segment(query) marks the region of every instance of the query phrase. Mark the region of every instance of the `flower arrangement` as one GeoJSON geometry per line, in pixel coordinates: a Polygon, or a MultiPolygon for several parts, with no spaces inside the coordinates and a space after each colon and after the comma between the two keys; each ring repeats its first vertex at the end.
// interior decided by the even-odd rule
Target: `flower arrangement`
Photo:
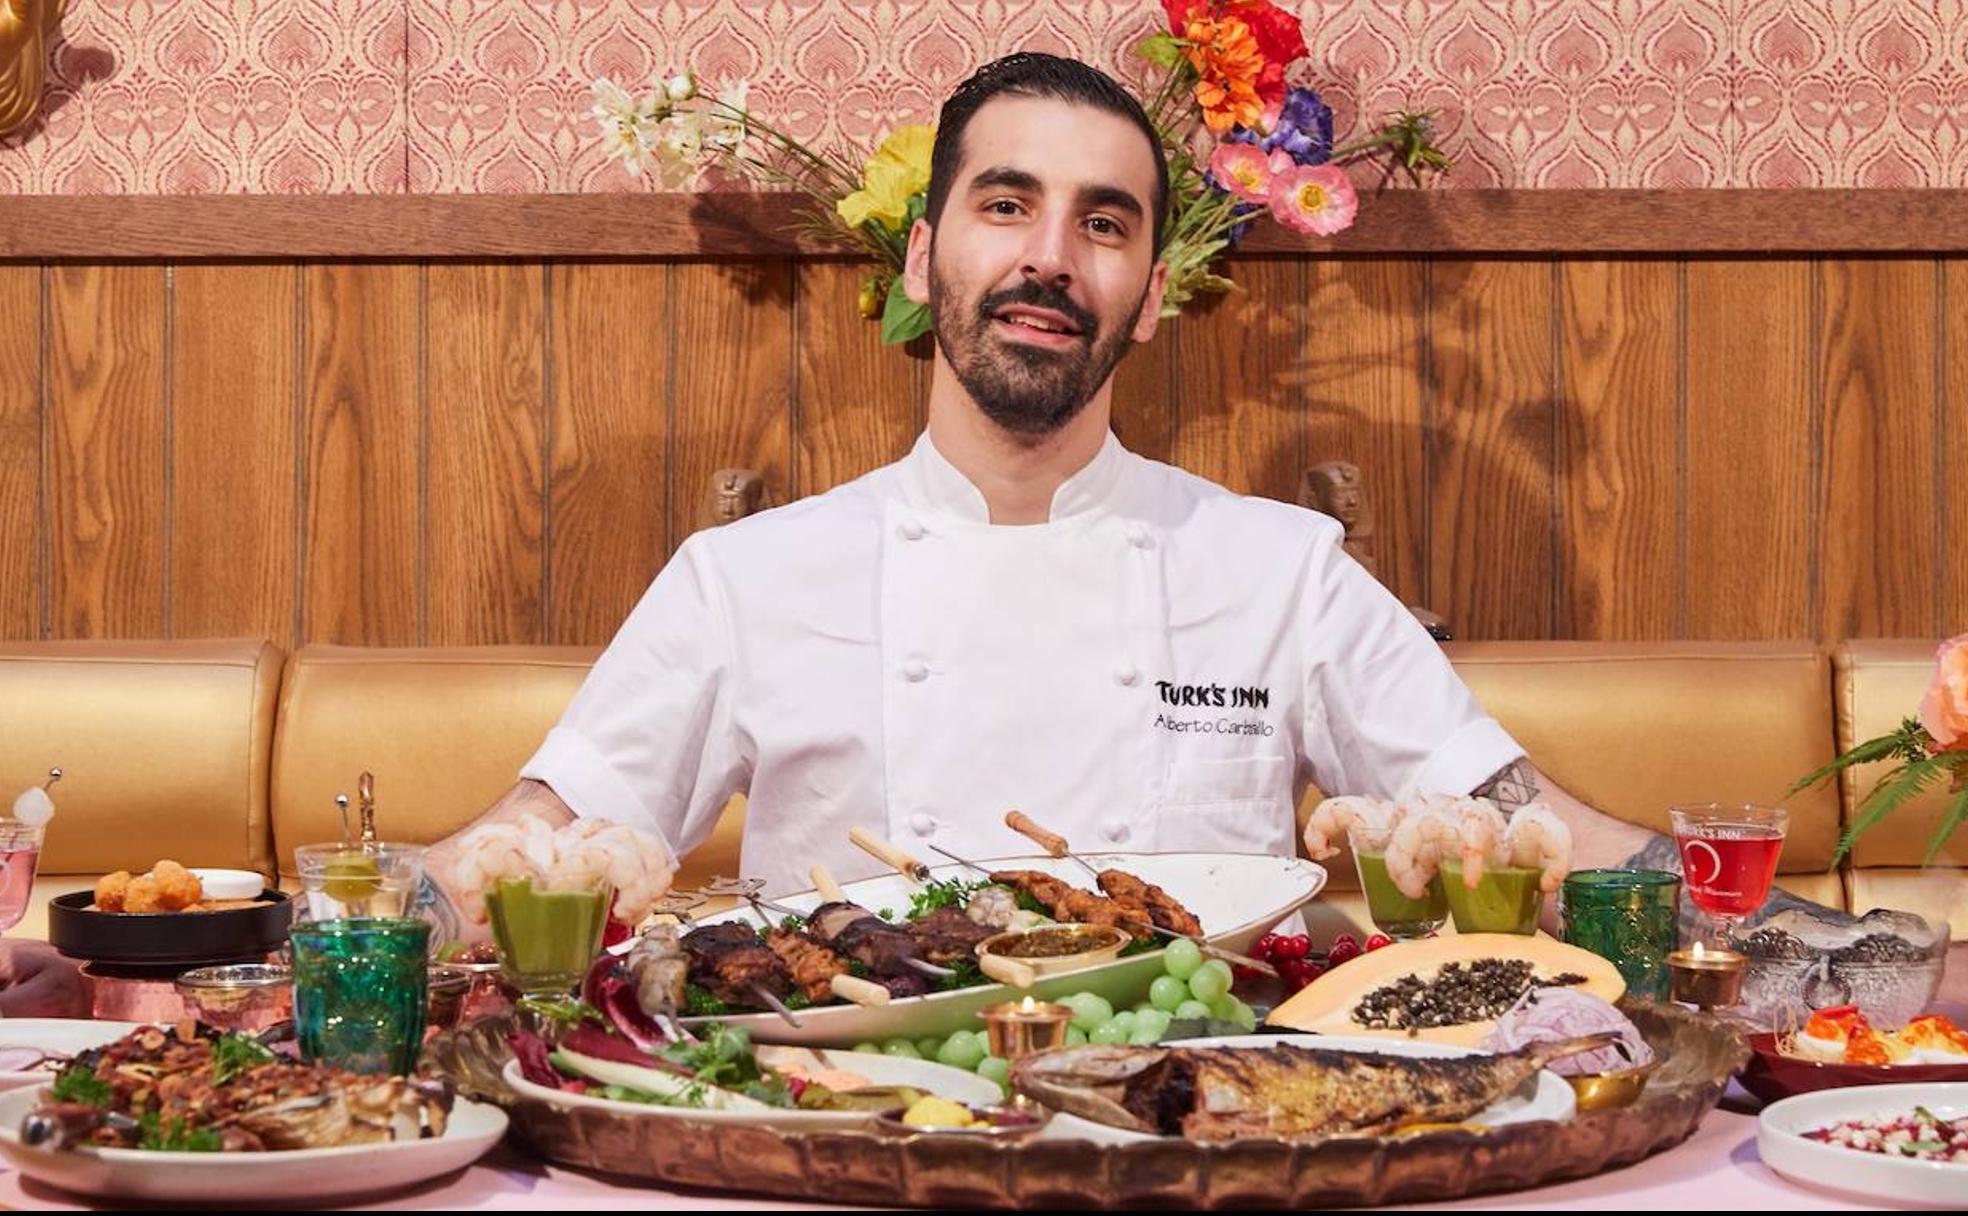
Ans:
{"type": "Polygon", "coordinates": [[[1792,794],[1856,765],[1897,758],[1902,762],[1884,775],[1860,803],[1852,824],[1839,843],[1832,865],[1842,861],[1860,835],[1931,785],[1951,775],[1950,791],[1953,797],[1927,850],[1925,863],[1931,863],[1952,835],[1968,818],[1968,633],[1945,642],[1938,651],[1936,669],[1916,715],[1904,719],[1895,731],[1859,744],[1793,785],[1792,794]]]}
{"type": "MultiPolygon", "coordinates": [[[[1385,159],[1384,183],[1398,170],[1418,185],[1424,173],[1446,171],[1451,162],[1433,143],[1432,112],[1402,113],[1361,141],[1335,148],[1332,112],[1314,89],[1289,85],[1286,71],[1308,55],[1300,19],[1269,0],[1160,0],[1170,28],[1143,41],[1135,52],[1151,74],[1142,91],[1168,160],[1170,196],[1162,256],[1170,268],[1162,315],[1173,317],[1198,296],[1234,288],[1214,267],[1265,213],[1292,230],[1329,237],[1352,225],[1360,202],[1342,165],[1361,159],[1385,159]]],[[[693,189],[708,170],[720,169],[767,188],[795,190],[806,198],[800,227],[809,234],[858,247],[877,263],[860,292],[861,315],[880,320],[884,342],[905,342],[932,328],[928,309],[907,299],[900,282],[908,232],[925,207],[935,128],[924,125],[897,126],[863,162],[836,149],[814,149],[769,125],[748,109],[743,82],[707,97],[687,73],[638,98],[606,79],[595,82],[595,112],[607,148],[634,175],[646,171],[666,189],[693,189]]]]}

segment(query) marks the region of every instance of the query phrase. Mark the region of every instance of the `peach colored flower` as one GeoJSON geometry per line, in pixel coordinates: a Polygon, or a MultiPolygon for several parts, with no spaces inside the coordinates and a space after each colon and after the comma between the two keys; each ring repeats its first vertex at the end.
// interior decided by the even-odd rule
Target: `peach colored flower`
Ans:
{"type": "Polygon", "coordinates": [[[1932,738],[1936,752],[1968,751],[1968,634],[1962,634],[1944,643],[1937,652],[1937,665],[1933,680],[1921,703],[1919,714],[1921,724],[1932,738]]]}
{"type": "Polygon", "coordinates": [[[1298,167],[1278,175],[1272,181],[1269,203],[1273,215],[1283,224],[1298,231],[1324,236],[1334,235],[1352,225],[1357,209],[1357,195],[1342,169],[1332,165],[1298,167]]]}
{"type": "Polygon", "coordinates": [[[1271,185],[1276,175],[1290,169],[1294,165],[1289,155],[1282,151],[1273,152],[1268,156],[1254,144],[1220,144],[1211,158],[1209,172],[1218,184],[1246,202],[1262,205],[1268,202],[1271,185]]]}
{"type": "Polygon", "coordinates": [[[1241,18],[1196,16],[1187,25],[1182,36],[1193,44],[1184,51],[1200,78],[1195,87],[1195,97],[1203,110],[1205,125],[1218,136],[1236,126],[1255,127],[1264,110],[1265,98],[1260,95],[1260,85],[1267,80],[1267,64],[1252,30],[1241,18]]]}

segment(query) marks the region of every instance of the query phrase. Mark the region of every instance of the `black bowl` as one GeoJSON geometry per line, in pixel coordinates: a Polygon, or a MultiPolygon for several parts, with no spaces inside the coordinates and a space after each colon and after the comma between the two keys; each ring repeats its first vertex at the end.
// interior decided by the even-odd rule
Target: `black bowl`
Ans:
{"type": "Polygon", "coordinates": [[[194,966],[260,958],[285,944],[294,910],[287,894],[267,888],[257,897],[264,902],[250,907],[198,912],[127,913],[92,910],[93,892],[82,891],[56,897],[49,904],[49,941],[59,952],[72,958],[107,964],[150,966],[194,966]]]}

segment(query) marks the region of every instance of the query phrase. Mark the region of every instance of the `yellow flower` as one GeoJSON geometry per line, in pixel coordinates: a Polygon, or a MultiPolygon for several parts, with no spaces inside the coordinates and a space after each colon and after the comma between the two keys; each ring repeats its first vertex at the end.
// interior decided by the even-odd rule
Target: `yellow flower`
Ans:
{"type": "Polygon", "coordinates": [[[907,218],[910,197],[928,188],[935,127],[916,124],[902,126],[893,131],[863,168],[862,188],[840,200],[836,207],[842,219],[853,228],[874,219],[893,231],[901,231],[907,218]]]}

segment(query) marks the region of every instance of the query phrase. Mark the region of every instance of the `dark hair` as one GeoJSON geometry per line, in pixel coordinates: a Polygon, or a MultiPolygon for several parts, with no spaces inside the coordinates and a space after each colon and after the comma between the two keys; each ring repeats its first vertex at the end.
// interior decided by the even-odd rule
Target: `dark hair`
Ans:
{"type": "Polygon", "coordinates": [[[1138,100],[1109,75],[1083,62],[1039,52],[1018,52],[986,64],[954,90],[941,108],[933,149],[925,214],[932,226],[939,219],[962,158],[964,133],[972,118],[988,101],[1003,95],[1056,99],[1091,107],[1125,118],[1138,127],[1150,148],[1154,163],[1155,190],[1152,210],[1155,253],[1161,252],[1168,209],[1168,167],[1162,141],[1138,100]]]}

